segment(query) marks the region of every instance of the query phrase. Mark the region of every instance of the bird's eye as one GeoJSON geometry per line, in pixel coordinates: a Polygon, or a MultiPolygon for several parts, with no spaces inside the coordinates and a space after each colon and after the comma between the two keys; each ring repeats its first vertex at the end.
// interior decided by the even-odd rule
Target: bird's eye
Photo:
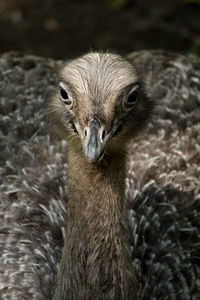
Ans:
{"type": "Polygon", "coordinates": [[[60,98],[63,102],[63,103],[67,105],[71,105],[72,103],[72,99],[66,90],[66,88],[64,84],[64,83],[61,82],[60,85],[60,98]]]}
{"type": "Polygon", "coordinates": [[[69,99],[67,92],[61,87],[60,88],[60,93],[63,100],[65,100],[69,99]]]}
{"type": "Polygon", "coordinates": [[[132,107],[137,103],[138,99],[138,90],[135,90],[131,92],[127,98],[125,105],[127,108],[131,108],[132,107]]]}

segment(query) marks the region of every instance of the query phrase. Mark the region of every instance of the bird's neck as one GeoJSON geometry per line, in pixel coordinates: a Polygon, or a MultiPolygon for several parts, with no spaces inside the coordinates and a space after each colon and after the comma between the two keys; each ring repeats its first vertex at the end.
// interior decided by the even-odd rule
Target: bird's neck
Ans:
{"type": "Polygon", "coordinates": [[[106,154],[101,162],[93,164],[88,163],[83,156],[70,150],[68,154],[69,177],[68,181],[69,191],[68,214],[66,236],[67,236],[62,258],[61,265],[65,265],[66,275],[66,281],[61,284],[66,285],[72,290],[68,292],[71,296],[65,299],[81,299],[88,300],[92,299],[103,300],[122,299],[126,300],[131,299],[135,300],[134,293],[135,281],[128,240],[128,229],[126,213],[125,192],[125,175],[126,171],[125,162],[125,153],[106,154]]]}
{"type": "Polygon", "coordinates": [[[125,164],[125,153],[113,155],[106,154],[103,159],[99,162],[91,164],[80,154],[74,153],[70,150],[69,155],[69,169],[68,173],[69,179],[69,217],[74,219],[74,222],[78,222],[82,214],[81,222],[85,222],[91,229],[93,222],[91,222],[90,217],[93,219],[97,217],[96,223],[98,222],[103,225],[106,221],[113,222],[112,217],[116,218],[119,213],[121,217],[125,211],[125,175],[126,171],[125,164]],[[106,214],[113,213],[110,217],[106,214]]]}

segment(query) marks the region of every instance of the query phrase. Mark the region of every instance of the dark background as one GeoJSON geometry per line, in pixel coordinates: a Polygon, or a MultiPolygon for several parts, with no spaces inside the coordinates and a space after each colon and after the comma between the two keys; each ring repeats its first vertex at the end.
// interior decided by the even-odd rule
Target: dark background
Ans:
{"type": "Polygon", "coordinates": [[[113,50],[123,54],[127,53],[134,50],[147,49],[164,49],[178,52],[200,54],[200,0],[132,0],[76,0],[72,1],[62,0],[0,0],[0,53],[15,50],[29,54],[33,54],[46,57],[61,58],[73,57],[90,50],[113,50]]]}

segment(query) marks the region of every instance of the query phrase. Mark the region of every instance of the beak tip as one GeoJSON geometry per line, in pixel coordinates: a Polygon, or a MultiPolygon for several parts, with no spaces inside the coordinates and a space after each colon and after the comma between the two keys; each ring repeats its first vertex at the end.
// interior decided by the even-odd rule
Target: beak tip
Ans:
{"type": "Polygon", "coordinates": [[[88,133],[87,137],[88,138],[83,141],[83,147],[85,156],[88,161],[92,163],[98,160],[101,155],[103,151],[104,145],[103,141],[100,139],[101,127],[101,122],[97,119],[95,118],[90,121],[88,133]]]}
{"type": "Polygon", "coordinates": [[[98,153],[94,147],[90,147],[86,150],[85,155],[85,157],[89,160],[87,161],[94,162],[96,159],[97,161],[98,155],[99,157],[98,153]]]}

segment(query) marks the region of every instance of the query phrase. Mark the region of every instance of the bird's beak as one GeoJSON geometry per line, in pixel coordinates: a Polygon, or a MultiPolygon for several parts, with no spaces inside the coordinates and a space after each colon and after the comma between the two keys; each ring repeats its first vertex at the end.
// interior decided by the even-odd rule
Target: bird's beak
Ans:
{"type": "Polygon", "coordinates": [[[102,156],[108,137],[106,134],[104,129],[99,119],[98,118],[94,118],[92,119],[91,119],[88,126],[85,130],[84,134],[83,147],[85,155],[85,156],[90,162],[94,162],[100,159],[102,156]]]}

